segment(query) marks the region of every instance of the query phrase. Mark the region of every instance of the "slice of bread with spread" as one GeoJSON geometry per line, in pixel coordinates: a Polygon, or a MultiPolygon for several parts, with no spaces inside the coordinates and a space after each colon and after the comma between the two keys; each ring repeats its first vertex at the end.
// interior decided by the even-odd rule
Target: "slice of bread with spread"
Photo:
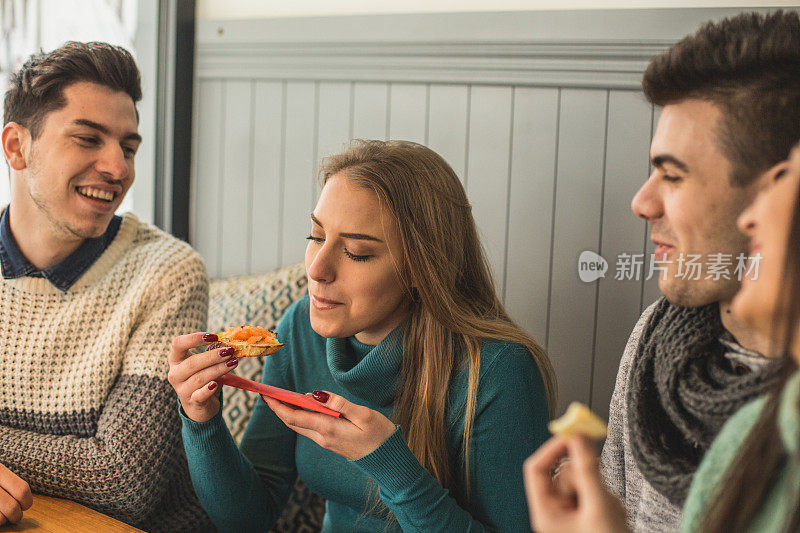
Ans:
{"type": "Polygon", "coordinates": [[[238,326],[229,328],[225,331],[218,334],[218,341],[208,348],[212,348],[231,347],[235,349],[234,357],[254,357],[272,355],[285,345],[279,342],[275,333],[259,326],[245,325],[247,326],[238,326]]]}
{"type": "Polygon", "coordinates": [[[601,439],[606,436],[607,428],[605,423],[598,417],[586,406],[578,402],[572,402],[564,415],[560,418],[549,423],[549,429],[552,434],[561,436],[567,439],[576,434],[582,434],[593,439],[601,439]]]}

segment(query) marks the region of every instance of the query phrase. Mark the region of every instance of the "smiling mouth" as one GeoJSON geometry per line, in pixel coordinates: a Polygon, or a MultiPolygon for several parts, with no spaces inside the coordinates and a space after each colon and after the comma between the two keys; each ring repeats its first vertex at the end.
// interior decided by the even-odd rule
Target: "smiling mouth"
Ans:
{"type": "Polygon", "coordinates": [[[91,187],[77,187],[76,190],[80,195],[91,199],[98,200],[109,203],[113,202],[116,196],[116,193],[110,191],[106,191],[99,189],[91,187]]]}

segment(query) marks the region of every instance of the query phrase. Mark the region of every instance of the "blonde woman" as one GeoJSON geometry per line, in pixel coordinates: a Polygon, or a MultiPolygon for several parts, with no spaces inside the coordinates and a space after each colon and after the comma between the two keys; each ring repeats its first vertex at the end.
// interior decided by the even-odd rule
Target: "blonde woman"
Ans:
{"type": "Polygon", "coordinates": [[[520,469],[525,458],[547,438],[547,423],[555,392],[553,370],[542,348],[510,320],[496,293],[462,184],[447,163],[429,148],[410,142],[355,141],[346,152],[325,159],[321,173],[323,188],[312,215],[305,259],[310,295],[291,307],[276,331],[285,348],[266,360],[263,382],[298,391],[314,390],[313,398],[344,415],[343,419],[297,409],[268,398],[256,407],[238,450],[220,417],[219,388],[214,381],[237,365],[219,348],[191,356],[188,350],[213,342],[213,335],[198,333],[176,338],[170,358],[172,382],[182,405],[184,441],[195,487],[204,507],[220,529],[232,531],[267,531],[278,517],[297,475],[327,502],[323,531],[380,531],[396,529],[430,531],[522,531],[528,528],[520,469]]]}

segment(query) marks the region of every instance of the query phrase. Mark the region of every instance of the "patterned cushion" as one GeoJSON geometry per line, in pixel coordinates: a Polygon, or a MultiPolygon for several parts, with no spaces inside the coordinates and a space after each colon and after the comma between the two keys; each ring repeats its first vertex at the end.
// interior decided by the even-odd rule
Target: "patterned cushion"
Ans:
{"type": "MultiPolygon", "coordinates": [[[[283,314],[293,302],[303,297],[307,291],[307,284],[303,264],[297,264],[266,274],[239,276],[226,279],[212,281],[210,287],[208,331],[218,332],[232,326],[251,324],[274,330],[283,314]]],[[[223,416],[235,441],[239,442],[258,395],[238,389],[227,388],[224,392],[225,396],[223,416]]],[[[235,374],[260,382],[263,365],[263,358],[242,358],[235,374]]]]}
{"type": "MultiPolygon", "coordinates": [[[[303,297],[307,292],[307,281],[302,263],[282,268],[267,274],[241,276],[211,281],[210,289],[208,331],[219,332],[231,326],[251,324],[274,330],[282,316],[291,304],[303,297]]],[[[277,532],[299,532],[308,533],[320,531],[324,512],[324,500],[313,493],[298,479],[281,517],[273,530],[277,532]]],[[[254,393],[232,388],[224,388],[223,417],[235,441],[239,443],[258,396],[254,393]]],[[[237,374],[260,382],[263,366],[263,358],[242,358],[236,370],[237,374]]]]}

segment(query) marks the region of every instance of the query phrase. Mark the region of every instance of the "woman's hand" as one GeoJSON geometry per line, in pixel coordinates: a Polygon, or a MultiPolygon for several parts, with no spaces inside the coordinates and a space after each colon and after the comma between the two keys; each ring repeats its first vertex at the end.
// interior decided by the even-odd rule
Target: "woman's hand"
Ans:
{"type": "Polygon", "coordinates": [[[292,430],[314,441],[322,447],[332,451],[350,460],[356,460],[372,452],[391,436],[395,430],[395,424],[379,412],[365,407],[354,404],[337,395],[321,391],[315,391],[311,396],[327,407],[343,414],[344,418],[337,418],[327,415],[308,411],[285,404],[277,400],[264,396],[262,398],[273,412],[292,430]]]}
{"type": "Polygon", "coordinates": [[[210,333],[194,333],[174,338],[168,359],[170,367],[168,379],[178,396],[184,411],[189,418],[197,422],[205,422],[216,416],[220,409],[219,390],[218,384],[214,380],[229,372],[237,366],[238,360],[232,357],[235,349],[227,347],[220,348],[193,355],[189,353],[190,349],[207,345],[218,340],[217,335],[210,333]]]}
{"type": "Polygon", "coordinates": [[[600,473],[597,454],[591,441],[582,436],[575,436],[566,441],[560,437],[552,438],[524,463],[523,474],[532,528],[539,533],[566,533],[591,531],[601,533],[629,532],[624,509],[621,503],[605,486],[600,473]],[[560,459],[568,454],[570,459],[566,474],[568,478],[555,483],[551,473],[560,459]]]}

